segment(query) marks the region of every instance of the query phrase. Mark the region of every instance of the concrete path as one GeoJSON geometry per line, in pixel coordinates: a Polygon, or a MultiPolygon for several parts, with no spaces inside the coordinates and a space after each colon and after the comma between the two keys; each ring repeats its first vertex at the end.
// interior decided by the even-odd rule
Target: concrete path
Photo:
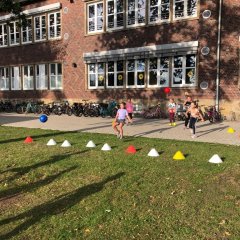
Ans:
{"type": "MultiPolygon", "coordinates": [[[[202,122],[197,123],[197,139],[192,139],[189,129],[184,130],[183,126],[183,122],[177,122],[177,127],[172,127],[168,125],[168,120],[164,119],[154,119],[148,120],[140,118],[136,118],[133,125],[125,126],[123,134],[136,137],[140,136],[153,138],[172,139],[192,141],[196,141],[227,144],[234,145],[240,145],[240,123],[236,122],[224,121],[224,122],[212,124],[207,121],[202,123],[202,122]],[[236,132],[232,134],[227,133],[229,126],[236,130],[236,132]]],[[[65,115],[59,116],[51,115],[46,123],[42,123],[38,120],[39,116],[31,114],[25,115],[2,113],[0,115],[0,125],[7,126],[19,127],[36,128],[69,131],[76,131],[91,132],[112,134],[113,132],[111,125],[113,119],[109,118],[90,118],[70,116],[70,117],[65,115]]]]}

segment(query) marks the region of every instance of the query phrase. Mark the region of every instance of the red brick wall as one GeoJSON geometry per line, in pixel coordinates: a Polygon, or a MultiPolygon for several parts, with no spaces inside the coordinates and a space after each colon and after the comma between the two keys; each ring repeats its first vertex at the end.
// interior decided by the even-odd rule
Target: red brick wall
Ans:
{"type": "MultiPolygon", "coordinates": [[[[0,97],[9,97],[13,98],[24,97],[48,98],[49,99],[57,98],[80,99],[104,99],[110,96],[116,98],[123,98],[129,96],[135,99],[144,99],[148,101],[165,97],[162,89],[108,90],[86,90],[85,67],[83,60],[83,53],[88,52],[155,45],[180,42],[183,41],[199,41],[199,52],[204,45],[210,47],[210,55],[204,56],[198,53],[198,82],[204,81],[208,81],[210,86],[208,90],[175,88],[172,89],[172,95],[176,98],[183,98],[186,91],[193,94],[195,98],[204,99],[214,102],[215,93],[217,39],[218,9],[218,0],[208,1],[201,1],[199,19],[180,21],[168,24],[164,24],[147,27],[140,27],[136,29],[131,29],[110,33],[106,33],[88,36],[85,35],[85,3],[81,0],[71,3],[67,0],[61,0],[62,8],[66,7],[70,8],[67,14],[62,13],[62,37],[65,33],[69,33],[69,39],[44,43],[40,43],[18,47],[13,47],[0,49],[0,66],[30,63],[48,62],[59,60],[63,62],[64,80],[64,91],[24,91],[0,92],[0,97]],[[212,14],[209,19],[203,20],[201,13],[206,9],[212,10],[212,14]],[[77,63],[77,68],[72,67],[72,63],[77,63]]],[[[239,26],[240,0],[225,0],[223,8],[221,66],[221,96],[227,99],[236,98],[240,97],[238,87],[239,51],[239,47],[237,27],[239,26]]],[[[39,1],[26,7],[30,9],[37,6],[60,2],[55,0],[48,0],[46,1],[39,1]]]]}

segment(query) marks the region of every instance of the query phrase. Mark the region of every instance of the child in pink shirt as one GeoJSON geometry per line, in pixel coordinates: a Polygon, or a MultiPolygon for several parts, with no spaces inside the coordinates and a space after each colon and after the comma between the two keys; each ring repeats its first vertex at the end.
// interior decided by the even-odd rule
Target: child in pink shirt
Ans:
{"type": "Polygon", "coordinates": [[[128,113],[130,119],[132,119],[133,113],[133,105],[131,100],[130,97],[127,101],[126,105],[126,109],[128,113]]]}

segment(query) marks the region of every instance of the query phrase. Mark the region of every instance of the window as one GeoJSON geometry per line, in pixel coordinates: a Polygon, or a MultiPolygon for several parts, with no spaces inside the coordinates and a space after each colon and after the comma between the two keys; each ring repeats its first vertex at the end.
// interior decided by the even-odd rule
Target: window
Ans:
{"type": "Polygon", "coordinates": [[[9,90],[9,68],[5,67],[0,67],[0,90],[9,90]]]}
{"type": "Polygon", "coordinates": [[[34,25],[35,29],[33,30],[35,30],[34,34],[35,40],[36,41],[46,40],[46,16],[44,15],[42,16],[38,16],[34,17],[34,25]]]}
{"type": "Polygon", "coordinates": [[[50,89],[62,89],[62,64],[60,63],[53,63],[49,65],[50,69],[50,89]]]}
{"type": "Polygon", "coordinates": [[[198,0],[174,0],[174,17],[175,19],[191,17],[196,17],[197,15],[197,4],[198,0]]]}
{"type": "Polygon", "coordinates": [[[149,87],[160,87],[169,86],[169,57],[162,57],[160,58],[153,58],[149,59],[149,84],[148,82],[149,87]]]}
{"type": "Polygon", "coordinates": [[[7,24],[0,24],[0,47],[7,46],[8,44],[8,39],[7,28],[7,24]]]}
{"type": "Polygon", "coordinates": [[[144,87],[145,85],[145,59],[139,59],[137,60],[131,60],[127,61],[127,87],[144,87]]]}
{"type": "Polygon", "coordinates": [[[94,32],[102,32],[103,30],[103,3],[101,2],[97,3],[91,4],[88,5],[88,31],[89,33],[94,32]]]}
{"type": "Polygon", "coordinates": [[[146,0],[127,0],[127,26],[131,26],[144,24],[145,22],[145,10],[146,0]]]}
{"type": "Polygon", "coordinates": [[[20,71],[20,67],[11,67],[11,89],[14,90],[21,90],[21,84],[20,71]]]}
{"type": "Polygon", "coordinates": [[[124,7],[123,0],[108,0],[107,3],[107,27],[109,30],[112,29],[116,29],[123,28],[124,24],[124,7]]]}
{"type": "Polygon", "coordinates": [[[18,45],[20,42],[20,35],[19,28],[18,24],[19,24],[16,20],[15,22],[11,22],[9,25],[10,42],[10,45],[18,45]]]}
{"type": "Polygon", "coordinates": [[[33,83],[34,76],[33,78],[34,74],[33,68],[34,69],[32,65],[27,65],[29,66],[23,66],[23,72],[22,70],[23,76],[23,90],[30,90],[34,89],[34,81],[33,83]]]}
{"type": "Polygon", "coordinates": [[[49,14],[49,22],[48,31],[49,39],[52,39],[61,37],[61,16],[59,12],[55,13],[53,13],[49,14]]]}
{"type": "Polygon", "coordinates": [[[111,88],[116,88],[123,87],[124,81],[124,62],[122,61],[110,61],[112,62],[108,62],[107,67],[107,87],[111,88]]]}
{"type": "Polygon", "coordinates": [[[175,86],[195,86],[196,84],[196,56],[194,55],[188,55],[184,56],[175,56],[173,59],[173,81],[172,85],[175,86]]]}
{"type": "Polygon", "coordinates": [[[168,21],[170,17],[170,0],[148,0],[150,1],[149,6],[149,23],[152,23],[164,21],[168,21]]]}
{"type": "Polygon", "coordinates": [[[105,78],[105,64],[103,63],[98,63],[96,64],[89,64],[88,67],[88,81],[89,87],[90,89],[99,88],[104,88],[105,78]]]}
{"type": "Polygon", "coordinates": [[[26,21],[26,25],[24,26],[23,24],[22,29],[22,43],[31,43],[33,39],[32,32],[32,18],[28,18],[26,21]]]}
{"type": "Polygon", "coordinates": [[[40,65],[36,65],[35,69],[36,85],[36,89],[43,90],[43,89],[47,89],[48,87],[48,69],[46,64],[38,64],[40,65]]]}

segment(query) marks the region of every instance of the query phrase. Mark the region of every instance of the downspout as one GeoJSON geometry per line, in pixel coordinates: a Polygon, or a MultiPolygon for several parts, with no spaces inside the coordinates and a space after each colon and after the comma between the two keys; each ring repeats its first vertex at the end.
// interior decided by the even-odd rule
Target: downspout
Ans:
{"type": "Polygon", "coordinates": [[[222,11],[222,6],[223,0],[220,0],[219,5],[218,23],[218,31],[217,48],[217,67],[216,84],[216,101],[215,103],[217,111],[219,111],[219,100],[220,82],[220,57],[221,39],[221,29],[222,11]]]}

